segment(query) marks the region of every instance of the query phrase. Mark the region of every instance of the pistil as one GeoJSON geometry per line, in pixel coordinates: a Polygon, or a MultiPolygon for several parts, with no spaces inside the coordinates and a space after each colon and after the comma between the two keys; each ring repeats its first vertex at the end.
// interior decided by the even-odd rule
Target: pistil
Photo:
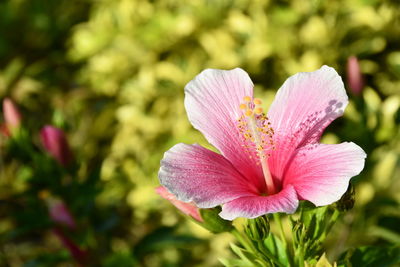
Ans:
{"type": "Polygon", "coordinates": [[[243,103],[239,106],[243,111],[243,115],[239,118],[238,123],[240,132],[241,132],[245,142],[245,147],[257,157],[258,161],[257,163],[261,165],[268,195],[271,195],[275,193],[275,188],[268,164],[268,158],[272,149],[274,149],[273,138],[273,131],[267,118],[260,106],[262,104],[261,100],[257,99],[252,100],[250,97],[246,96],[243,103]]]}

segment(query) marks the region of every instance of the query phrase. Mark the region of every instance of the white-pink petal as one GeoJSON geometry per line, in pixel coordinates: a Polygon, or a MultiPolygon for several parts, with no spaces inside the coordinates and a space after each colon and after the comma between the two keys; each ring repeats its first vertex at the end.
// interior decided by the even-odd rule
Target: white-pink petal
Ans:
{"type": "Polygon", "coordinates": [[[221,155],[207,149],[198,145],[177,144],[165,153],[159,172],[159,179],[161,184],[168,189],[168,191],[175,195],[178,200],[186,202],[194,202],[200,208],[211,208],[237,198],[254,194],[256,190],[253,185],[246,180],[232,165],[232,164],[221,155]]]}
{"type": "Polygon", "coordinates": [[[317,143],[324,129],[335,119],[343,114],[344,110],[348,103],[348,98],[341,78],[333,68],[326,66],[322,66],[318,71],[299,73],[289,77],[278,91],[274,100],[269,110],[268,115],[275,133],[275,138],[276,148],[269,160],[273,173],[277,178],[282,177],[287,162],[296,149],[310,143],[317,143]]]}
{"type": "Polygon", "coordinates": [[[366,155],[364,151],[357,145],[351,142],[346,142],[339,144],[311,144],[303,147],[297,151],[293,159],[288,165],[284,175],[283,186],[293,185],[298,195],[300,200],[308,200],[318,206],[328,205],[339,200],[346,191],[348,187],[350,179],[354,176],[358,175],[364,167],[366,155]]]}
{"type": "Polygon", "coordinates": [[[237,68],[229,71],[212,69],[207,69],[202,72],[186,85],[185,90],[185,107],[187,111],[188,117],[193,126],[201,132],[211,144],[219,150],[223,156],[227,159],[248,179],[250,183],[257,184],[258,188],[263,188],[263,183],[262,172],[260,167],[256,165],[255,158],[251,159],[243,146],[243,142],[238,129],[237,122],[242,112],[239,107],[245,96],[253,97],[253,84],[247,73],[241,69],[237,68]]]}
{"type": "Polygon", "coordinates": [[[282,190],[278,193],[274,195],[268,196],[248,196],[239,198],[234,200],[227,203],[222,206],[222,210],[219,215],[223,218],[227,220],[232,220],[239,217],[254,218],[261,216],[268,213],[284,212],[285,213],[294,213],[298,206],[298,198],[295,190],[293,186],[289,185],[282,190]]]}

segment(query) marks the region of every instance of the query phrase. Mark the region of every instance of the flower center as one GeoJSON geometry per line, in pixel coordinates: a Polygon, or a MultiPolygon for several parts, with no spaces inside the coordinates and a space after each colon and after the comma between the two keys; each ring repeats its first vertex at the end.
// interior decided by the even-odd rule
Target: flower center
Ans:
{"type": "Polygon", "coordinates": [[[243,100],[239,107],[242,111],[242,114],[238,120],[238,128],[243,140],[243,146],[245,147],[251,158],[257,158],[257,164],[261,165],[267,190],[267,194],[270,195],[275,193],[275,187],[269,168],[267,159],[270,155],[270,153],[274,148],[273,136],[274,132],[269,121],[267,116],[265,115],[261,106],[262,103],[260,99],[253,99],[247,95],[243,100]]]}

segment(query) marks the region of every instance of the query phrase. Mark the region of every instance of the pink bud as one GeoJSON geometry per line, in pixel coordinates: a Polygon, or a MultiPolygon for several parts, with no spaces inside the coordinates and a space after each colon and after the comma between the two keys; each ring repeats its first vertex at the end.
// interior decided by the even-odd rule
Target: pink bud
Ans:
{"type": "Polygon", "coordinates": [[[352,56],[348,58],[347,65],[347,79],[348,85],[351,91],[354,95],[358,95],[362,92],[364,85],[363,77],[361,71],[359,63],[357,57],[353,56],[352,56]]]}
{"type": "Polygon", "coordinates": [[[46,202],[49,210],[49,214],[52,220],[57,223],[67,226],[68,228],[75,229],[76,225],[75,221],[68,208],[62,200],[50,197],[46,199],[46,202]]]}
{"type": "Polygon", "coordinates": [[[56,236],[57,236],[64,246],[71,254],[74,259],[79,263],[83,264],[86,262],[87,258],[87,251],[85,251],[80,248],[71,240],[59,229],[54,227],[53,232],[56,236]]]}
{"type": "Polygon", "coordinates": [[[3,112],[5,124],[9,132],[11,132],[15,129],[19,128],[21,123],[21,116],[17,107],[11,99],[7,98],[6,97],[3,101],[3,112]]]}
{"type": "Polygon", "coordinates": [[[47,152],[57,160],[62,166],[67,166],[72,159],[72,156],[67,140],[63,131],[55,127],[47,125],[47,126],[43,127],[40,133],[42,143],[47,152]]]}
{"type": "Polygon", "coordinates": [[[198,207],[191,203],[187,203],[179,200],[172,194],[168,192],[166,188],[162,186],[156,187],[156,191],[160,196],[169,201],[177,208],[182,212],[185,214],[190,216],[196,220],[200,222],[204,222],[200,214],[198,207]]]}

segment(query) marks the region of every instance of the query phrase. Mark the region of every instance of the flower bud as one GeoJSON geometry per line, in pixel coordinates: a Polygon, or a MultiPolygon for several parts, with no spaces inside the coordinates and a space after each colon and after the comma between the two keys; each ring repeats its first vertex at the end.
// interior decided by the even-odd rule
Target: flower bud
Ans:
{"type": "Polygon", "coordinates": [[[347,65],[347,82],[349,87],[351,91],[354,95],[360,95],[363,89],[364,85],[363,77],[361,71],[359,63],[357,57],[353,56],[352,56],[348,58],[347,65]]]}
{"type": "Polygon", "coordinates": [[[160,196],[169,201],[177,208],[182,212],[187,215],[191,216],[194,219],[199,222],[203,222],[203,220],[200,214],[199,210],[194,204],[181,201],[177,199],[176,198],[172,193],[168,192],[166,188],[162,186],[156,187],[156,191],[160,196]]]}
{"type": "Polygon", "coordinates": [[[67,140],[63,131],[53,126],[48,125],[43,127],[40,133],[42,143],[46,151],[63,166],[65,167],[69,164],[72,159],[72,156],[67,140]]]}
{"type": "Polygon", "coordinates": [[[349,186],[346,192],[336,204],[337,208],[341,211],[347,211],[353,208],[355,201],[355,191],[354,186],[350,183],[349,182],[349,186]]]}
{"type": "Polygon", "coordinates": [[[21,116],[17,107],[11,99],[7,98],[6,97],[3,101],[3,112],[5,124],[5,128],[4,131],[10,135],[17,129],[20,127],[21,123],[21,116]]]}
{"type": "Polygon", "coordinates": [[[48,200],[49,214],[53,221],[59,223],[68,227],[69,228],[74,229],[76,228],[76,224],[74,219],[71,214],[68,208],[62,200],[57,199],[53,199],[49,201],[48,200]]]}
{"type": "Polygon", "coordinates": [[[249,219],[247,220],[247,224],[245,230],[246,233],[252,240],[257,241],[264,240],[268,237],[270,230],[270,226],[268,218],[265,216],[261,216],[254,219],[249,219]]]}
{"type": "Polygon", "coordinates": [[[63,225],[71,229],[75,229],[76,227],[76,223],[67,206],[62,200],[51,196],[50,195],[48,191],[41,191],[39,195],[40,198],[44,200],[48,208],[49,215],[53,222],[63,225]]]}

